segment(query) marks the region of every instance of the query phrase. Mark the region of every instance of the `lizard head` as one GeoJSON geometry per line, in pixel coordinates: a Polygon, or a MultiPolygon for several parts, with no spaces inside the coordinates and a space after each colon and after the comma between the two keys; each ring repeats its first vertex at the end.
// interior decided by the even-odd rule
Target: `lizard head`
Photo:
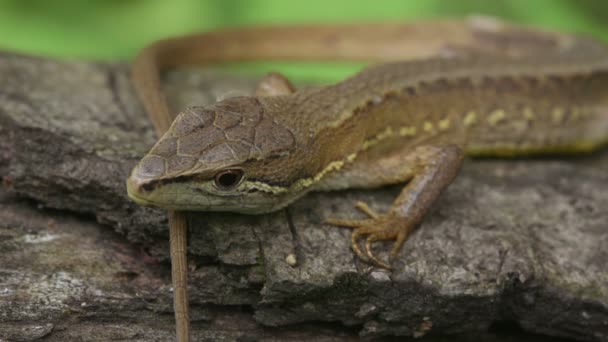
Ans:
{"type": "Polygon", "coordinates": [[[180,113],[168,130],[136,166],[132,171],[127,181],[128,194],[136,203],[176,210],[228,211],[247,213],[259,213],[273,211],[288,203],[290,194],[285,188],[273,186],[261,179],[261,174],[268,176],[270,160],[274,166],[282,158],[289,158],[295,147],[295,140],[292,132],[276,121],[270,114],[270,107],[276,110],[277,105],[269,106],[255,97],[233,97],[207,107],[191,107],[180,113]],[[260,168],[268,170],[261,173],[260,168]]]}

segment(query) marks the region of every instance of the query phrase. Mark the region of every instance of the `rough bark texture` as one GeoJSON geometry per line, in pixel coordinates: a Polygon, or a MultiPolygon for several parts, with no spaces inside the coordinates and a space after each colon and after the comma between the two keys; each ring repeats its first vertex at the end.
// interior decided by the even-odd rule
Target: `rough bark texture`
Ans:
{"type": "MultiPolygon", "coordinates": [[[[527,332],[592,341],[608,340],[608,154],[607,150],[587,157],[520,160],[471,160],[402,250],[391,273],[359,263],[349,248],[349,231],[323,225],[323,219],[336,213],[349,218],[361,215],[352,208],[356,200],[366,200],[374,209],[387,209],[399,188],[308,195],[285,210],[265,216],[253,216],[199,213],[189,215],[190,291],[194,332],[199,339],[222,340],[353,340],[358,336],[449,334],[479,335],[495,326],[520,326],[527,332]],[[290,266],[285,258],[294,255],[298,265],[290,266]]],[[[133,92],[126,66],[50,60],[0,53],[0,165],[4,186],[0,199],[0,340],[10,340],[169,340],[173,334],[167,224],[165,211],[138,207],[126,199],[124,181],[130,169],[155,141],[153,130],[133,92]]],[[[223,93],[240,94],[250,91],[253,82],[220,74],[182,71],[167,75],[167,91],[176,110],[191,104],[207,104],[223,93]]],[[[378,248],[380,255],[387,256],[388,244],[378,248]]],[[[500,340],[511,340],[491,334],[480,336],[500,340]]]]}

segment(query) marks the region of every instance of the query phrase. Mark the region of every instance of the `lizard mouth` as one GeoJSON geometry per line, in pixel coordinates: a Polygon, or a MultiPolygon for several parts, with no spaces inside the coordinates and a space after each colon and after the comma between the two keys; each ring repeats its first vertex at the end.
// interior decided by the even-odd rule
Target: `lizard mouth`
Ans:
{"type": "Polygon", "coordinates": [[[135,182],[131,177],[129,177],[126,184],[128,197],[138,204],[145,206],[158,206],[156,203],[141,195],[141,186],[135,182]]]}

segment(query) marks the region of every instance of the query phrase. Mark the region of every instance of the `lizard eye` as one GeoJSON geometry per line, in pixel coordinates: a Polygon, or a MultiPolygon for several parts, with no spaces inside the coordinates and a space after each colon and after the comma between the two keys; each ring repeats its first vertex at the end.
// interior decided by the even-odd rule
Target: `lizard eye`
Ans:
{"type": "Polygon", "coordinates": [[[241,181],[243,179],[244,173],[241,169],[229,169],[227,170],[223,170],[216,174],[214,181],[216,187],[221,190],[231,190],[235,188],[241,181]]]}

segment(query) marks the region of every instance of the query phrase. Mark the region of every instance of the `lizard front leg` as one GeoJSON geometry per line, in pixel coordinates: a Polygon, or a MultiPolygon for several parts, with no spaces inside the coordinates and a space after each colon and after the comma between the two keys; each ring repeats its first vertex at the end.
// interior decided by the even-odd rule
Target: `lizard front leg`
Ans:
{"type": "Polygon", "coordinates": [[[443,145],[441,146],[420,146],[416,148],[409,154],[401,157],[403,162],[411,166],[412,174],[411,181],[405,186],[388,211],[383,214],[379,214],[370,209],[365,203],[358,203],[357,207],[371,218],[360,220],[350,220],[330,218],[326,222],[333,225],[352,228],[351,245],[355,253],[362,259],[384,268],[391,269],[390,265],[373,255],[371,248],[372,243],[381,240],[395,240],[390,256],[392,260],[395,257],[412,231],[422,220],[426,213],[442,192],[452,181],[458,173],[463,159],[463,150],[457,145],[443,145]],[[365,238],[364,249],[360,248],[359,240],[365,238]]]}

